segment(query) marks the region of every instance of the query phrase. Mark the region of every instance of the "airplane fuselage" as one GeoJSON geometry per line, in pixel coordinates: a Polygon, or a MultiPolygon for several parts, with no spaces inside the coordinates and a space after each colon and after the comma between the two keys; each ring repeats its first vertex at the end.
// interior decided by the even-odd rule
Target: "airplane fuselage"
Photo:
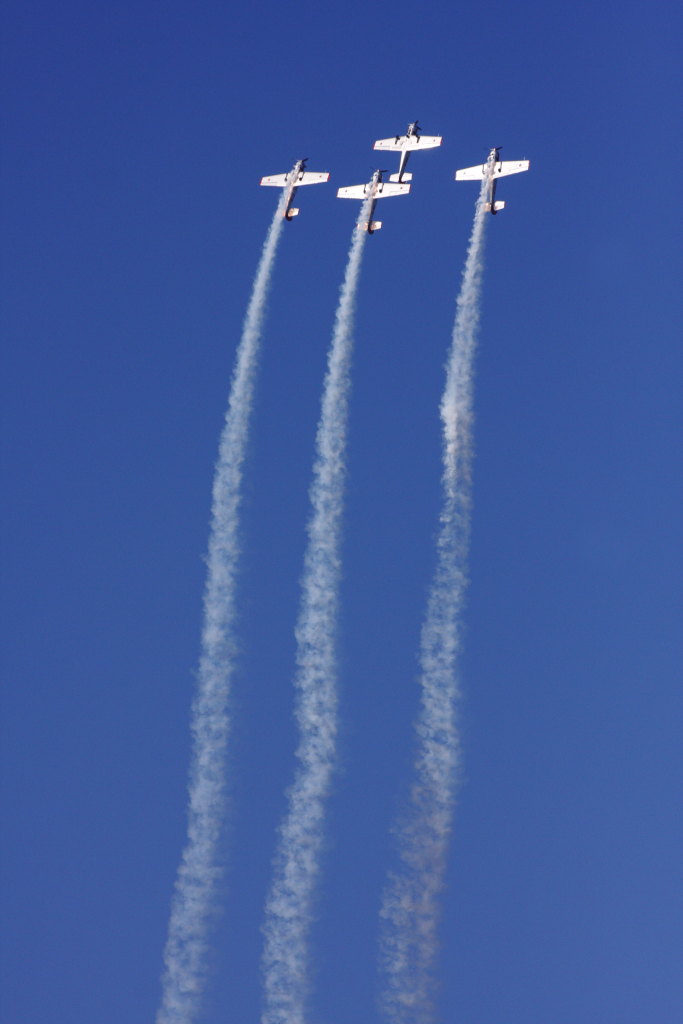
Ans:
{"type": "Polygon", "coordinates": [[[374,213],[377,203],[376,197],[371,204],[369,211],[367,227],[366,229],[369,235],[374,233],[373,220],[374,213]]]}
{"type": "Polygon", "coordinates": [[[490,210],[491,214],[496,215],[497,211],[495,207],[495,197],[497,184],[497,180],[495,177],[491,177],[489,184],[489,196],[488,201],[490,205],[490,210]]]}
{"type": "Polygon", "coordinates": [[[404,149],[401,153],[398,174],[398,181],[401,182],[410,156],[410,151],[404,149]]]}
{"type": "MultiPolygon", "coordinates": [[[[410,156],[410,151],[406,147],[401,153],[398,174],[398,181],[401,182],[410,156]]],[[[417,122],[409,123],[406,133],[406,141],[414,137],[419,141],[419,126],[417,122]]]]}
{"type": "Polygon", "coordinates": [[[284,218],[291,221],[295,215],[293,212],[293,204],[297,191],[297,186],[291,186],[288,194],[287,203],[284,213],[284,218]]]}
{"type": "Polygon", "coordinates": [[[497,183],[497,179],[494,174],[496,168],[496,164],[500,163],[498,148],[493,148],[490,153],[485,168],[491,163],[491,176],[489,180],[489,193],[488,202],[490,206],[491,215],[495,215],[497,212],[495,205],[495,198],[497,183]]]}
{"type": "Polygon", "coordinates": [[[377,198],[378,193],[382,190],[382,171],[375,171],[371,180],[367,187],[367,196],[373,196],[373,200],[369,208],[367,227],[366,229],[369,235],[374,233],[374,223],[373,218],[378,199],[377,198]]]}
{"type": "MultiPolygon", "coordinates": [[[[401,151],[398,175],[398,181],[401,182],[410,156],[410,150],[405,148],[401,151]]],[[[418,122],[413,122],[408,125],[405,137],[406,141],[414,137],[419,141],[420,135],[418,122]]],[[[398,142],[400,137],[396,137],[398,142]]]]}
{"type": "Polygon", "coordinates": [[[496,208],[495,198],[498,178],[497,177],[500,173],[502,165],[499,155],[499,147],[491,149],[487,162],[484,166],[485,170],[491,165],[491,175],[489,181],[489,191],[488,202],[491,215],[496,215],[498,211],[496,208]]]}
{"type": "Polygon", "coordinates": [[[293,220],[294,215],[292,212],[294,199],[297,191],[297,187],[293,185],[289,187],[286,207],[283,216],[289,221],[293,220]]]}
{"type": "Polygon", "coordinates": [[[295,215],[292,211],[294,199],[298,189],[297,182],[301,180],[305,169],[306,160],[300,160],[295,165],[290,174],[291,181],[288,185],[288,191],[286,207],[283,215],[286,220],[291,221],[295,215]]]}

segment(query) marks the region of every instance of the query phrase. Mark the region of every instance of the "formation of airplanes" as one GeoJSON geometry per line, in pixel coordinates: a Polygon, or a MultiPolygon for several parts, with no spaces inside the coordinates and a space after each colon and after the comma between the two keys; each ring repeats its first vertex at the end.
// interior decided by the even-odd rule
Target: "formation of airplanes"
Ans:
{"type": "MultiPolygon", "coordinates": [[[[369,182],[363,184],[338,188],[337,197],[371,201],[367,223],[359,226],[371,234],[382,227],[382,221],[372,220],[377,202],[381,198],[409,194],[413,175],[405,170],[411,154],[416,151],[434,148],[442,144],[442,136],[424,136],[416,120],[408,125],[405,134],[375,141],[373,148],[377,150],[399,152],[399,169],[385,180],[386,170],[375,170],[369,182]]],[[[497,178],[529,170],[530,160],[504,161],[500,159],[499,151],[501,147],[491,149],[484,163],[455,171],[455,181],[480,180],[489,174],[486,210],[494,215],[505,207],[505,202],[495,199],[497,178]]],[[[283,216],[289,221],[300,211],[292,205],[299,186],[327,182],[331,175],[327,172],[310,172],[306,170],[307,158],[297,162],[288,173],[262,177],[261,186],[274,186],[287,190],[283,216]]]]}

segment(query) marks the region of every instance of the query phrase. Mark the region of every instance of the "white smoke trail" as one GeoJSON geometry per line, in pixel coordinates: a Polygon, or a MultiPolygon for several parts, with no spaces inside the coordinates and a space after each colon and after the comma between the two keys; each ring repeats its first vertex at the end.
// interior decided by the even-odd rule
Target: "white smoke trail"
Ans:
{"type": "Polygon", "coordinates": [[[443,425],[442,507],[437,545],[437,563],[421,637],[421,671],[422,703],[416,724],[417,752],[409,808],[396,828],[401,866],[389,875],[381,910],[381,968],[384,983],[380,1007],[393,1024],[427,1024],[433,1017],[432,993],[437,950],[438,898],[443,887],[447,852],[451,832],[460,753],[456,703],[459,694],[456,676],[456,661],[459,651],[461,618],[467,581],[466,565],[469,543],[473,406],[473,369],[483,268],[485,210],[491,167],[489,163],[479,194],[456,311],[451,350],[440,411],[443,425]]]}
{"type": "Polygon", "coordinates": [[[161,1005],[157,1015],[157,1024],[190,1024],[198,1014],[206,981],[208,944],[223,870],[220,843],[225,824],[225,766],[229,725],[228,698],[234,662],[235,583],[239,551],[238,529],[242,474],[266,302],[287,200],[287,189],[283,191],[265,241],[242,330],[213,482],[212,515],[197,692],[192,705],[191,724],[193,747],[190,771],[187,839],[176,879],[164,959],[161,1005]]]}
{"type": "Polygon", "coordinates": [[[302,595],[297,627],[297,717],[300,733],[295,780],[288,793],[288,813],[280,828],[271,887],[265,907],[263,968],[264,976],[264,999],[263,1024],[303,1024],[308,987],[308,940],[323,837],[325,802],[334,765],[337,724],[336,662],[335,641],[340,569],[340,538],[343,501],[348,404],[356,292],[367,233],[363,228],[369,218],[370,200],[363,202],[351,244],[335,320],[316,441],[316,452],[310,496],[312,507],[302,581],[302,595]]]}

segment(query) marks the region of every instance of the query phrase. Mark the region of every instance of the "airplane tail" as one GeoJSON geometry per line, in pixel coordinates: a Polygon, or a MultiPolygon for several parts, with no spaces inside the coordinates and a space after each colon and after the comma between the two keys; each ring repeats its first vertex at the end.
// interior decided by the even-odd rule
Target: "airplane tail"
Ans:
{"type": "Polygon", "coordinates": [[[285,215],[286,219],[290,220],[299,214],[299,208],[290,208],[285,215]]]}
{"type": "Polygon", "coordinates": [[[505,207],[505,201],[495,201],[493,205],[493,211],[491,207],[491,203],[485,203],[485,211],[495,213],[501,210],[505,207]]]}
{"type": "Polygon", "coordinates": [[[412,173],[404,173],[401,178],[398,173],[394,173],[396,174],[391,174],[388,180],[391,182],[411,182],[413,177],[412,173]]]}
{"type": "Polygon", "coordinates": [[[377,230],[381,229],[382,225],[382,221],[371,221],[368,226],[369,233],[372,233],[377,230]]]}

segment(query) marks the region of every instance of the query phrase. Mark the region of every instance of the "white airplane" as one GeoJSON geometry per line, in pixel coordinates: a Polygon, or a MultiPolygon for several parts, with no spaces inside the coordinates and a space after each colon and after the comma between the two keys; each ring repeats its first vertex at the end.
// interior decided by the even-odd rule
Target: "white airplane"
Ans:
{"type": "Polygon", "coordinates": [[[337,197],[355,199],[363,201],[369,198],[373,200],[370,207],[368,221],[362,226],[370,234],[382,227],[382,222],[372,220],[376,204],[379,198],[406,194],[410,191],[411,185],[407,183],[384,183],[382,176],[384,172],[380,170],[376,170],[368,184],[340,188],[337,192],[337,197]]]}
{"type": "Polygon", "coordinates": [[[405,135],[375,141],[373,148],[377,150],[397,151],[401,153],[398,173],[390,175],[389,182],[412,181],[412,174],[405,174],[405,168],[411,153],[415,150],[433,148],[441,145],[442,137],[421,135],[421,130],[417,121],[409,124],[405,135]]]}
{"type": "Polygon", "coordinates": [[[304,170],[308,157],[296,163],[292,170],[284,174],[263,177],[260,182],[260,186],[272,186],[289,189],[286,206],[283,216],[289,221],[299,213],[299,209],[291,206],[299,186],[327,182],[330,177],[329,172],[311,172],[304,170]]]}
{"type": "Polygon", "coordinates": [[[495,201],[497,178],[529,170],[530,160],[516,161],[501,161],[499,157],[499,146],[491,150],[487,159],[484,164],[459,170],[455,172],[455,180],[481,180],[485,174],[490,161],[493,167],[489,183],[489,190],[488,199],[485,206],[486,210],[494,214],[505,207],[505,201],[495,201]]]}

